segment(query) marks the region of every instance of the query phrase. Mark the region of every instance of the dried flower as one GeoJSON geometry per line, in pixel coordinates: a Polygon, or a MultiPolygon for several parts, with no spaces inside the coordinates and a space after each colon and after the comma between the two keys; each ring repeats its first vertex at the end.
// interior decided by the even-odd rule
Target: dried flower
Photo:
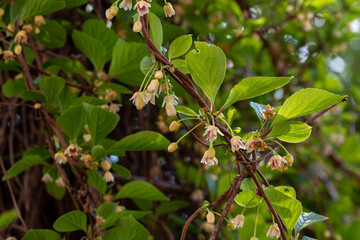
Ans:
{"type": "Polygon", "coordinates": [[[163,74],[161,70],[160,70],[156,72],[154,76],[155,76],[156,79],[162,79],[163,78],[163,74]]]}
{"type": "Polygon", "coordinates": [[[207,125],[205,128],[205,132],[203,136],[207,136],[206,137],[209,142],[212,142],[216,140],[217,138],[217,133],[218,133],[222,136],[224,136],[218,128],[212,125],[207,125]]]}
{"type": "Polygon", "coordinates": [[[151,6],[151,4],[150,4],[145,1],[139,1],[135,4],[134,9],[138,9],[137,10],[139,14],[139,16],[143,16],[148,13],[149,13],[149,9],[151,6]]]}
{"type": "Polygon", "coordinates": [[[96,224],[94,224],[98,227],[102,225],[105,221],[105,219],[101,216],[97,215],[96,218],[96,224]]]}
{"type": "Polygon", "coordinates": [[[6,65],[9,61],[12,61],[15,57],[14,53],[12,51],[8,50],[4,50],[3,53],[3,58],[6,65]]]}
{"type": "Polygon", "coordinates": [[[159,88],[159,81],[157,79],[153,79],[155,80],[152,80],[147,88],[148,92],[153,93],[157,92],[159,88]]]}
{"type": "Polygon", "coordinates": [[[55,161],[59,164],[66,164],[68,161],[64,153],[62,152],[57,152],[54,156],[55,161]]]}
{"type": "Polygon", "coordinates": [[[35,16],[34,21],[35,25],[39,26],[47,23],[46,22],[46,21],[44,17],[42,16],[35,16]]]}
{"type": "Polygon", "coordinates": [[[174,142],[172,143],[168,146],[168,152],[175,152],[173,151],[177,150],[178,146],[177,143],[174,142]]]}
{"type": "Polygon", "coordinates": [[[239,151],[237,150],[244,149],[245,151],[246,147],[245,145],[242,141],[241,137],[237,136],[235,136],[231,138],[231,146],[232,152],[239,151]]]}
{"type": "Polygon", "coordinates": [[[82,150],[82,148],[74,144],[70,144],[66,150],[64,152],[65,155],[69,157],[73,157],[78,155],[78,152],[82,150]]]}
{"type": "Polygon", "coordinates": [[[124,0],[120,3],[119,7],[124,9],[125,10],[131,10],[132,6],[132,0],[124,0]]]}
{"type": "Polygon", "coordinates": [[[105,171],[109,171],[111,168],[112,163],[107,161],[102,161],[100,165],[101,165],[102,169],[105,171]]]}
{"type": "Polygon", "coordinates": [[[49,173],[45,173],[41,179],[41,181],[46,183],[53,182],[53,180],[49,173]]]}
{"type": "Polygon", "coordinates": [[[270,107],[272,106],[269,105],[269,104],[265,107],[267,108],[263,111],[262,112],[263,115],[262,116],[263,119],[269,120],[274,118],[276,114],[275,113],[275,109],[270,107]]]}
{"type": "MultiPolygon", "coordinates": [[[[209,150],[205,151],[205,152],[202,159],[201,158],[201,163],[204,164],[208,165],[209,166],[217,165],[218,163],[218,161],[216,157],[215,156],[212,158],[210,158],[209,154],[209,150]]],[[[212,154],[211,150],[210,153],[211,154],[212,154]]]]}
{"type": "Polygon", "coordinates": [[[235,218],[231,220],[231,222],[235,227],[236,229],[241,228],[242,228],[242,227],[244,223],[244,219],[245,219],[243,214],[238,214],[235,218]]]}
{"type": "Polygon", "coordinates": [[[133,26],[133,32],[140,32],[142,28],[142,24],[139,20],[135,22],[133,26]]]}
{"type": "Polygon", "coordinates": [[[22,31],[23,29],[26,33],[30,33],[33,29],[32,25],[28,24],[22,26],[22,31]]]}
{"type": "Polygon", "coordinates": [[[180,128],[180,124],[176,121],[172,121],[169,127],[169,131],[173,132],[178,130],[180,128]]]}
{"type": "Polygon", "coordinates": [[[175,11],[171,3],[166,3],[163,8],[165,13],[166,17],[170,17],[174,15],[175,15],[175,11]]]}
{"type": "Polygon", "coordinates": [[[114,177],[110,171],[107,171],[104,176],[104,180],[107,182],[114,182],[114,177]]]}
{"type": "Polygon", "coordinates": [[[271,166],[271,168],[272,170],[277,169],[278,171],[282,171],[284,168],[286,171],[288,163],[282,156],[276,155],[271,157],[267,164],[267,167],[271,166]]]}
{"type": "Polygon", "coordinates": [[[215,221],[215,217],[214,213],[210,212],[208,212],[206,216],[207,222],[213,224],[215,221]]]}
{"type": "Polygon", "coordinates": [[[284,157],[288,164],[286,164],[290,167],[292,167],[293,163],[293,156],[290,154],[289,154],[284,157]]]}
{"type": "Polygon", "coordinates": [[[266,144],[261,138],[257,137],[250,137],[246,142],[246,146],[248,154],[249,153],[253,152],[254,150],[259,151],[264,151],[267,146],[266,144]]]}
{"type": "Polygon", "coordinates": [[[106,202],[112,202],[114,198],[114,195],[110,194],[104,194],[103,198],[105,201],[106,202]]]}
{"type": "Polygon", "coordinates": [[[119,94],[115,91],[110,89],[106,89],[106,94],[105,99],[107,102],[111,102],[117,99],[115,98],[119,96],[119,94]]]}
{"type": "Polygon", "coordinates": [[[280,230],[276,222],[275,224],[271,225],[266,235],[268,237],[272,238],[274,237],[279,238],[280,236],[280,230]]]}
{"type": "Polygon", "coordinates": [[[93,155],[87,154],[83,154],[80,159],[80,160],[84,162],[85,167],[89,169],[97,169],[99,165],[100,164],[96,161],[94,161],[95,159],[91,156],[93,155]]]}
{"type": "Polygon", "coordinates": [[[62,177],[59,177],[56,181],[55,183],[57,187],[64,187],[65,185],[64,181],[63,181],[62,177]]]}
{"type": "Polygon", "coordinates": [[[14,49],[14,53],[17,55],[20,55],[22,50],[22,49],[21,45],[16,45],[14,49]]]}
{"type": "Polygon", "coordinates": [[[25,31],[23,30],[19,31],[15,36],[14,41],[17,43],[26,43],[28,39],[28,38],[25,31]]]}

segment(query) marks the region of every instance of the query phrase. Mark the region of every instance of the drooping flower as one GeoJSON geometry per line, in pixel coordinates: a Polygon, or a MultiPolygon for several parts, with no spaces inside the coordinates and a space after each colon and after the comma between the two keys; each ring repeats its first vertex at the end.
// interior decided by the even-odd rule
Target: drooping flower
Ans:
{"type": "Polygon", "coordinates": [[[95,225],[98,227],[102,225],[105,221],[105,219],[101,216],[97,215],[96,217],[96,221],[95,225]]]}
{"type": "Polygon", "coordinates": [[[266,144],[261,138],[257,137],[252,137],[247,140],[245,146],[246,144],[247,152],[250,153],[254,151],[254,150],[259,151],[264,151],[267,146],[266,144]]]}
{"type": "Polygon", "coordinates": [[[282,157],[278,155],[274,155],[276,156],[272,156],[267,164],[267,168],[268,167],[272,166],[271,167],[272,170],[277,169],[275,170],[282,171],[284,168],[286,171],[288,164],[288,162],[282,157]]]}
{"type": "Polygon", "coordinates": [[[289,154],[284,157],[287,162],[289,167],[292,167],[293,163],[293,156],[290,154],[289,154]]]}
{"type": "Polygon", "coordinates": [[[118,113],[120,109],[121,104],[119,104],[111,103],[108,107],[108,111],[109,111],[113,113],[118,113]]]}
{"type": "Polygon", "coordinates": [[[149,103],[149,102],[154,105],[155,105],[155,93],[150,93],[150,92],[146,90],[143,94],[144,103],[145,105],[149,103]]]}
{"type": "Polygon", "coordinates": [[[111,21],[114,16],[113,14],[112,16],[111,8],[110,8],[106,10],[105,13],[106,18],[110,21],[110,19],[111,21]]]}
{"type": "Polygon", "coordinates": [[[19,31],[15,36],[14,41],[17,43],[26,43],[28,39],[28,38],[25,31],[23,30],[19,31]]]}
{"type": "Polygon", "coordinates": [[[268,237],[272,238],[274,237],[279,238],[280,236],[280,230],[276,222],[275,224],[271,225],[266,235],[268,237]]]}
{"type": "Polygon", "coordinates": [[[163,8],[165,13],[165,14],[166,17],[170,17],[174,15],[175,15],[175,11],[171,3],[166,3],[163,8]]]}
{"type": "Polygon", "coordinates": [[[180,128],[180,124],[176,121],[175,121],[171,122],[171,123],[169,127],[169,131],[173,132],[178,130],[180,128]]]}
{"type": "Polygon", "coordinates": [[[116,212],[120,212],[126,210],[126,207],[122,205],[118,205],[116,208],[116,212]]]}
{"type": "Polygon", "coordinates": [[[216,157],[215,156],[212,158],[210,158],[211,152],[211,150],[209,155],[209,151],[210,150],[208,150],[206,151],[205,152],[201,160],[201,163],[204,164],[208,165],[209,166],[217,165],[218,163],[218,161],[216,157]]]}
{"type": "Polygon", "coordinates": [[[175,105],[169,104],[171,103],[166,103],[165,109],[167,114],[169,117],[173,117],[175,116],[177,112],[174,106],[175,105]]]}
{"type": "Polygon", "coordinates": [[[27,24],[22,26],[22,31],[23,29],[26,33],[30,33],[33,29],[33,28],[31,24],[27,24]]]}
{"type": "Polygon", "coordinates": [[[231,146],[232,152],[239,151],[237,150],[244,149],[245,151],[246,147],[245,145],[242,141],[241,137],[237,136],[235,136],[231,138],[231,146]]]}
{"type": "Polygon", "coordinates": [[[218,133],[222,136],[224,136],[219,129],[215,126],[211,125],[207,125],[205,128],[205,132],[203,136],[206,136],[206,139],[210,142],[212,142],[216,140],[217,138],[217,133],[218,133]]]}
{"type": "Polygon", "coordinates": [[[120,3],[119,7],[124,9],[125,10],[131,10],[132,6],[132,0],[124,0],[120,3]]]}
{"type": "Polygon", "coordinates": [[[215,221],[215,217],[214,213],[210,212],[208,212],[206,216],[207,221],[208,223],[213,224],[215,221]]]}
{"type": "Polygon", "coordinates": [[[107,182],[114,182],[115,179],[114,178],[113,174],[109,171],[107,171],[104,175],[104,180],[107,182]]]}
{"type": "Polygon", "coordinates": [[[135,22],[133,26],[133,32],[140,32],[142,28],[142,24],[139,20],[135,22]]]}
{"type": "Polygon", "coordinates": [[[267,103],[266,109],[263,111],[262,112],[263,115],[262,116],[263,119],[269,120],[274,118],[276,114],[275,115],[275,110],[274,108],[270,108],[272,107],[268,104],[267,103]]]}
{"type": "Polygon", "coordinates": [[[165,104],[165,109],[168,116],[171,117],[175,116],[177,112],[174,106],[177,105],[177,97],[175,95],[171,94],[168,96],[164,97],[163,107],[165,104]]]}
{"type": "MultiPolygon", "coordinates": [[[[57,152],[54,156],[55,161],[59,164],[61,165],[62,164],[66,164],[68,162],[67,158],[63,152],[57,152]]],[[[66,153],[66,150],[65,151],[66,153]]]]}
{"type": "Polygon", "coordinates": [[[131,101],[132,99],[132,104],[135,105],[138,110],[141,110],[144,106],[144,100],[142,98],[142,93],[140,92],[135,92],[131,98],[129,100],[131,101]]]}
{"type": "Polygon", "coordinates": [[[2,54],[3,54],[3,58],[6,65],[9,61],[10,61],[14,60],[15,56],[13,52],[9,50],[4,50],[2,54]]]}
{"type": "Polygon", "coordinates": [[[46,21],[44,17],[42,16],[35,16],[34,21],[35,25],[39,26],[42,25],[46,24],[46,21]]]}
{"type": "Polygon", "coordinates": [[[153,79],[155,80],[152,80],[147,88],[147,89],[150,93],[154,93],[158,91],[159,87],[159,81],[157,79],[153,79]]]}
{"type": "Polygon", "coordinates": [[[59,177],[56,181],[55,183],[57,187],[64,187],[65,185],[64,181],[63,181],[62,177],[59,177]]]}
{"type": "Polygon", "coordinates": [[[197,189],[193,191],[190,195],[190,199],[195,202],[202,202],[204,199],[204,195],[201,189],[197,189]]]}
{"type": "Polygon", "coordinates": [[[20,45],[16,45],[14,49],[14,53],[17,55],[20,55],[22,50],[22,46],[20,45]]]}
{"type": "Polygon", "coordinates": [[[83,154],[80,159],[80,160],[84,162],[85,167],[89,169],[97,169],[99,165],[98,161],[95,161],[95,160],[92,156],[91,154],[83,154]]]}
{"type": "Polygon", "coordinates": [[[70,144],[66,150],[64,152],[65,155],[69,157],[73,157],[78,155],[78,152],[82,150],[82,148],[74,144],[70,144]]]}
{"type": "Polygon", "coordinates": [[[102,161],[100,164],[103,170],[105,171],[109,171],[111,168],[112,163],[107,161],[102,161]]]}
{"type": "Polygon", "coordinates": [[[178,147],[177,143],[174,142],[172,143],[168,146],[168,152],[174,152],[178,147]]]}
{"type": "Polygon", "coordinates": [[[138,9],[137,10],[139,14],[139,16],[143,16],[148,13],[149,13],[149,9],[151,6],[151,4],[150,4],[145,1],[141,1],[143,0],[139,1],[135,4],[134,9],[138,9]]]}
{"type": "Polygon", "coordinates": [[[162,79],[163,78],[163,74],[161,70],[158,71],[154,73],[156,74],[154,75],[156,79],[162,79]]]}
{"type": "Polygon", "coordinates": [[[115,98],[119,96],[119,94],[115,91],[110,89],[106,89],[106,92],[105,99],[107,102],[111,102],[117,99],[115,98]]]}
{"type": "Polygon", "coordinates": [[[110,9],[112,15],[115,16],[117,15],[118,11],[118,7],[116,6],[112,6],[110,9]]]}
{"type": "Polygon", "coordinates": [[[46,183],[53,182],[53,180],[49,173],[45,173],[41,179],[41,181],[46,183]]]}
{"type": "Polygon", "coordinates": [[[84,142],[90,142],[91,140],[91,134],[84,134],[83,137],[84,142]]]}
{"type": "Polygon", "coordinates": [[[245,219],[243,214],[238,214],[235,218],[231,220],[231,222],[235,227],[236,229],[241,228],[242,228],[242,227],[244,223],[244,219],[245,219]]]}

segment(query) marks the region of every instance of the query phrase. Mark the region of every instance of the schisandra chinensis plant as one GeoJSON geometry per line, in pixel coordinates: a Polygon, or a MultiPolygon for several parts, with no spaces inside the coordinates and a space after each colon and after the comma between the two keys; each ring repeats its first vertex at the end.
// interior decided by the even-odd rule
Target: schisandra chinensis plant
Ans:
{"type": "MultiPolygon", "coordinates": [[[[2,56],[0,81],[7,111],[0,132],[9,135],[9,156],[0,157],[1,167],[9,194],[12,210],[0,215],[0,231],[19,218],[19,224],[14,227],[25,240],[70,239],[104,240],[191,239],[238,239],[312,239],[303,235],[302,228],[327,219],[327,212],[313,213],[297,199],[294,182],[287,181],[297,168],[305,168],[299,164],[295,149],[312,134],[314,121],[348,98],[317,88],[301,88],[295,71],[285,71],[287,65],[279,43],[271,48],[268,38],[288,21],[299,20],[303,31],[310,32],[312,23],[321,25],[324,14],[301,13],[305,6],[287,5],[285,19],[274,25],[262,26],[261,11],[242,1],[181,1],[115,0],[110,3],[98,1],[32,0],[17,0],[0,3],[1,51],[2,56]],[[44,206],[34,200],[29,205],[25,199],[34,199],[37,195],[30,191],[18,201],[14,197],[30,186],[38,187],[40,183],[49,195],[65,204],[54,203],[44,206]],[[249,41],[242,47],[233,47],[242,40],[248,38],[261,43],[270,53],[264,57],[254,53],[254,59],[242,58],[242,51],[254,51],[260,47],[249,41]],[[46,229],[40,229],[37,218],[30,209],[43,208],[56,216],[46,229]],[[274,65],[273,76],[256,76],[259,70],[248,70],[249,66],[269,68],[263,62],[264,58],[274,65]],[[19,148],[19,154],[14,154],[14,136],[27,138],[19,148]],[[234,61],[247,62],[243,73],[233,70],[234,61]],[[69,15],[67,20],[59,19],[51,13],[60,10],[69,15]],[[272,186],[280,176],[285,179],[286,186],[272,186]],[[224,35],[224,41],[218,46],[213,44],[218,36],[224,35]],[[190,209],[185,213],[173,214],[184,207],[190,209]],[[221,33],[230,28],[233,35],[221,33]],[[28,127],[37,133],[27,134],[28,127]],[[177,200],[172,191],[183,197],[177,200]],[[162,134],[149,130],[156,127],[162,134]],[[210,19],[199,17],[202,12],[210,19]],[[156,156],[158,150],[167,150],[156,156]],[[291,95],[290,87],[297,90],[291,95]],[[252,115],[256,116],[256,122],[252,122],[252,115]],[[14,127],[21,122],[23,127],[14,127]],[[69,12],[77,6],[77,11],[69,12]]],[[[296,42],[295,33],[284,37],[289,42],[296,42]]],[[[311,51],[309,42],[301,51],[311,51]]],[[[325,179],[326,174],[319,171],[318,175],[325,179]]],[[[314,132],[318,139],[322,138],[320,132],[314,132]]],[[[356,175],[343,166],[344,171],[356,175]]],[[[38,201],[45,197],[39,193],[38,201]]],[[[325,46],[319,44],[319,52],[325,46]]],[[[331,237],[333,233],[324,232],[331,237]]]]}

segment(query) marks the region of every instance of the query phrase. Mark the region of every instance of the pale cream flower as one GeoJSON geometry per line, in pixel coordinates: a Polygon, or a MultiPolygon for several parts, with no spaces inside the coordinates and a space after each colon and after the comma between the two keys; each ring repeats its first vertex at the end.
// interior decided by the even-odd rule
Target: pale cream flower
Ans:
{"type": "Polygon", "coordinates": [[[204,195],[201,189],[197,189],[193,191],[190,195],[190,199],[195,202],[202,202],[204,199],[204,195]]]}
{"type": "Polygon", "coordinates": [[[20,45],[16,45],[14,49],[14,53],[17,55],[20,55],[22,50],[22,46],[20,45]]]}
{"type": "Polygon", "coordinates": [[[250,153],[254,151],[254,150],[259,151],[264,151],[267,146],[266,144],[261,138],[257,137],[252,137],[247,140],[245,146],[246,144],[247,152],[250,153]]]}
{"type": "Polygon", "coordinates": [[[113,16],[110,8],[106,10],[105,13],[106,18],[110,21],[111,20],[113,20],[111,19],[115,16],[113,16]]]}
{"type": "Polygon", "coordinates": [[[144,15],[149,13],[149,9],[151,6],[151,4],[150,4],[145,1],[139,1],[135,4],[134,9],[138,9],[137,10],[139,14],[139,16],[144,16],[144,15]]]}
{"type": "Polygon", "coordinates": [[[231,220],[231,222],[235,227],[236,229],[241,228],[243,227],[244,221],[245,218],[243,214],[238,214],[235,218],[231,220]]]}
{"type": "Polygon", "coordinates": [[[35,16],[34,21],[35,25],[39,26],[42,25],[46,24],[46,21],[44,17],[42,16],[35,16]]]}
{"type": "Polygon", "coordinates": [[[163,74],[161,70],[157,70],[159,71],[156,71],[154,75],[156,79],[162,79],[163,78],[163,74]]]}
{"type": "Polygon", "coordinates": [[[113,174],[109,171],[107,171],[104,176],[104,180],[107,182],[114,182],[115,179],[114,178],[113,174]]]}
{"type": "Polygon", "coordinates": [[[109,107],[108,105],[108,111],[115,113],[118,113],[120,109],[121,104],[119,104],[111,103],[109,107]]]}
{"type": "Polygon", "coordinates": [[[56,181],[55,183],[57,187],[65,187],[65,184],[62,178],[63,177],[59,177],[56,181]]]}
{"type": "Polygon", "coordinates": [[[78,155],[78,152],[82,150],[82,148],[74,144],[70,144],[66,150],[64,152],[65,155],[69,157],[74,157],[78,155]]]}
{"type": "Polygon", "coordinates": [[[168,146],[168,152],[175,152],[173,151],[177,150],[178,146],[177,143],[174,142],[172,143],[168,146]]]}
{"type": "Polygon", "coordinates": [[[3,54],[3,59],[6,65],[9,61],[10,61],[14,60],[15,56],[13,52],[9,50],[4,50],[2,54],[3,54]]]}
{"type": "Polygon", "coordinates": [[[153,79],[155,80],[152,80],[147,88],[148,92],[153,93],[157,92],[159,88],[159,81],[157,79],[153,79]]]}
{"type": "Polygon", "coordinates": [[[102,169],[105,171],[109,171],[111,168],[112,163],[107,161],[102,161],[100,165],[101,165],[102,169]]]}
{"type": "Polygon", "coordinates": [[[218,133],[222,136],[224,136],[219,129],[215,126],[211,125],[207,125],[206,127],[205,125],[205,132],[203,136],[205,136],[208,141],[211,142],[215,141],[217,138],[217,133],[218,133]]]}
{"type": "Polygon", "coordinates": [[[105,99],[107,102],[111,102],[116,100],[116,96],[117,97],[120,95],[115,91],[110,89],[106,89],[106,92],[105,99]]]}
{"type": "Polygon", "coordinates": [[[175,15],[175,11],[171,3],[166,3],[163,8],[165,13],[165,14],[166,17],[170,17],[174,15],[175,15]]]}
{"type": "Polygon", "coordinates": [[[266,235],[268,237],[272,238],[274,237],[279,238],[280,236],[280,230],[276,222],[275,224],[271,225],[266,235]]]}
{"type": "Polygon", "coordinates": [[[133,26],[133,32],[140,32],[142,28],[142,24],[139,20],[135,22],[133,26]]]}
{"type": "Polygon", "coordinates": [[[124,9],[125,10],[131,10],[132,6],[132,0],[124,0],[120,3],[119,7],[124,9]]]}
{"type": "Polygon", "coordinates": [[[91,140],[91,134],[84,134],[83,137],[84,142],[90,142],[91,140]]]}
{"type": "Polygon", "coordinates": [[[41,179],[41,181],[46,183],[53,182],[53,180],[49,173],[45,173],[41,179]]]}
{"type": "Polygon", "coordinates": [[[55,161],[59,164],[62,165],[60,164],[65,164],[69,161],[68,160],[64,153],[62,152],[57,152],[54,156],[55,161]]]}
{"type": "Polygon", "coordinates": [[[116,208],[116,212],[120,212],[126,210],[126,207],[122,205],[118,205],[116,208]]]}
{"type": "Polygon", "coordinates": [[[26,43],[28,39],[28,38],[25,31],[23,30],[19,31],[15,36],[14,41],[17,43],[26,43]]]}
{"type": "Polygon", "coordinates": [[[218,163],[218,161],[216,157],[215,156],[212,158],[211,159],[209,155],[209,151],[210,151],[210,155],[211,155],[211,151],[209,150],[205,151],[205,152],[201,160],[201,163],[204,164],[208,165],[209,166],[217,165],[218,163]]]}
{"type": "Polygon", "coordinates": [[[165,108],[166,112],[169,117],[174,117],[177,113],[176,108],[174,107],[175,106],[167,102],[165,108]]]}
{"type": "Polygon", "coordinates": [[[23,30],[27,33],[30,33],[33,29],[32,25],[30,24],[25,24],[27,25],[23,25],[22,30],[23,30]]]}
{"type": "Polygon", "coordinates": [[[235,136],[231,138],[231,146],[232,152],[239,151],[241,149],[245,150],[246,148],[245,144],[242,141],[241,137],[237,136],[235,136]]]}
{"type": "Polygon", "coordinates": [[[207,222],[213,224],[215,221],[215,217],[214,213],[210,212],[208,212],[206,216],[207,222]]]}
{"type": "Polygon", "coordinates": [[[172,121],[169,127],[169,131],[173,132],[178,130],[180,128],[180,124],[176,121],[172,121]]]}
{"type": "Polygon", "coordinates": [[[272,170],[277,169],[275,170],[282,171],[284,168],[286,171],[288,164],[288,162],[282,157],[278,155],[275,155],[270,158],[267,164],[267,168],[268,167],[272,166],[271,167],[272,170]]]}
{"type": "Polygon", "coordinates": [[[142,97],[142,93],[138,92],[135,92],[131,98],[129,100],[131,101],[132,99],[132,104],[135,105],[138,110],[141,110],[144,106],[144,101],[142,97]]]}
{"type": "Polygon", "coordinates": [[[117,15],[118,11],[118,7],[116,6],[112,6],[110,9],[112,15],[115,16],[117,15]]]}

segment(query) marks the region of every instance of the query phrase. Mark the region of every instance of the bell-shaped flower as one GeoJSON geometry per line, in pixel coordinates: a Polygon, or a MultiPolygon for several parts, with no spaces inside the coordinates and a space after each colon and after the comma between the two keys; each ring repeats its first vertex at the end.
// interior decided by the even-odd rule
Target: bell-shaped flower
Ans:
{"type": "Polygon", "coordinates": [[[214,213],[210,212],[208,212],[206,216],[207,222],[213,224],[215,221],[215,217],[214,213]]]}
{"type": "Polygon", "coordinates": [[[142,24],[139,20],[135,22],[133,26],[133,32],[140,32],[142,28],[142,24]]]}
{"type": "Polygon", "coordinates": [[[231,146],[232,152],[239,151],[237,150],[244,149],[245,151],[246,147],[245,145],[242,141],[241,137],[237,136],[235,136],[231,138],[231,146]]]}
{"type": "Polygon", "coordinates": [[[276,223],[272,225],[271,225],[266,235],[266,236],[271,238],[275,237],[278,238],[280,237],[280,230],[277,224],[276,223]]]}
{"type": "Polygon", "coordinates": [[[82,148],[74,144],[70,144],[66,150],[64,152],[65,155],[69,157],[74,157],[78,155],[78,152],[82,150],[82,148]]]}
{"type": "MultiPolygon", "coordinates": [[[[69,161],[68,160],[64,153],[62,152],[57,152],[54,156],[55,161],[59,164],[62,165],[60,164],[65,164],[69,161]]],[[[66,150],[65,151],[66,153],[66,150]]]]}
{"type": "Polygon", "coordinates": [[[245,219],[243,214],[238,214],[235,218],[230,221],[235,227],[236,229],[241,228],[242,228],[242,227],[244,223],[244,219],[245,219]]]}
{"type": "Polygon", "coordinates": [[[15,56],[15,55],[12,51],[8,50],[4,50],[2,54],[3,54],[3,59],[6,65],[9,61],[10,61],[14,60],[15,56]]]}
{"type": "Polygon", "coordinates": [[[175,11],[171,3],[166,3],[163,8],[165,13],[165,14],[166,17],[170,17],[174,15],[175,15],[175,11]]]}
{"type": "Polygon", "coordinates": [[[272,170],[277,169],[275,170],[282,171],[284,168],[286,171],[288,164],[288,162],[282,157],[278,155],[275,155],[270,158],[267,164],[267,168],[268,167],[272,166],[271,167],[272,170]]]}
{"type": "Polygon", "coordinates": [[[222,136],[224,136],[219,129],[215,126],[211,125],[207,125],[205,128],[205,132],[203,136],[205,136],[208,141],[211,142],[215,141],[217,138],[217,133],[218,133],[222,136]]]}
{"type": "Polygon", "coordinates": [[[134,9],[138,9],[137,10],[139,14],[139,16],[143,16],[148,13],[149,13],[149,9],[151,6],[151,4],[150,4],[145,1],[141,1],[143,0],[139,1],[135,4],[134,9]]]}
{"type": "Polygon", "coordinates": [[[211,156],[209,155],[213,155],[211,151],[209,151],[213,149],[210,149],[206,151],[205,152],[201,160],[201,163],[204,164],[208,165],[209,166],[217,165],[218,163],[218,161],[216,157],[215,156],[211,156]],[[210,158],[211,157],[213,158],[210,158]]]}
{"type": "Polygon", "coordinates": [[[35,25],[39,26],[42,25],[46,24],[46,21],[44,17],[40,15],[41,16],[35,16],[34,21],[35,25]]]}
{"type": "Polygon", "coordinates": [[[132,0],[124,0],[120,3],[119,7],[124,9],[125,10],[131,10],[132,6],[132,0]]]}
{"type": "Polygon", "coordinates": [[[169,131],[173,132],[178,130],[180,128],[180,124],[176,121],[175,121],[171,122],[171,123],[169,127],[169,131]]]}
{"type": "Polygon", "coordinates": [[[16,35],[14,39],[15,42],[20,44],[22,43],[26,43],[28,39],[28,38],[25,31],[24,30],[20,30],[22,31],[19,31],[16,35]]]}
{"type": "Polygon", "coordinates": [[[115,179],[114,178],[113,174],[109,171],[107,171],[104,175],[104,180],[107,182],[114,182],[115,179]]]}
{"type": "Polygon", "coordinates": [[[59,177],[56,181],[55,183],[57,187],[65,187],[65,184],[62,178],[63,177],[59,177]]]}
{"type": "Polygon", "coordinates": [[[153,93],[157,92],[159,88],[159,81],[157,79],[153,79],[155,80],[152,80],[147,88],[148,92],[153,93]]]}
{"type": "Polygon", "coordinates": [[[42,176],[41,181],[46,183],[53,182],[53,180],[49,173],[46,173],[42,176]]]}
{"type": "Polygon", "coordinates": [[[261,138],[257,137],[252,137],[247,140],[245,146],[246,144],[247,152],[250,153],[254,151],[254,150],[259,151],[264,151],[267,146],[266,144],[261,138]]]}

